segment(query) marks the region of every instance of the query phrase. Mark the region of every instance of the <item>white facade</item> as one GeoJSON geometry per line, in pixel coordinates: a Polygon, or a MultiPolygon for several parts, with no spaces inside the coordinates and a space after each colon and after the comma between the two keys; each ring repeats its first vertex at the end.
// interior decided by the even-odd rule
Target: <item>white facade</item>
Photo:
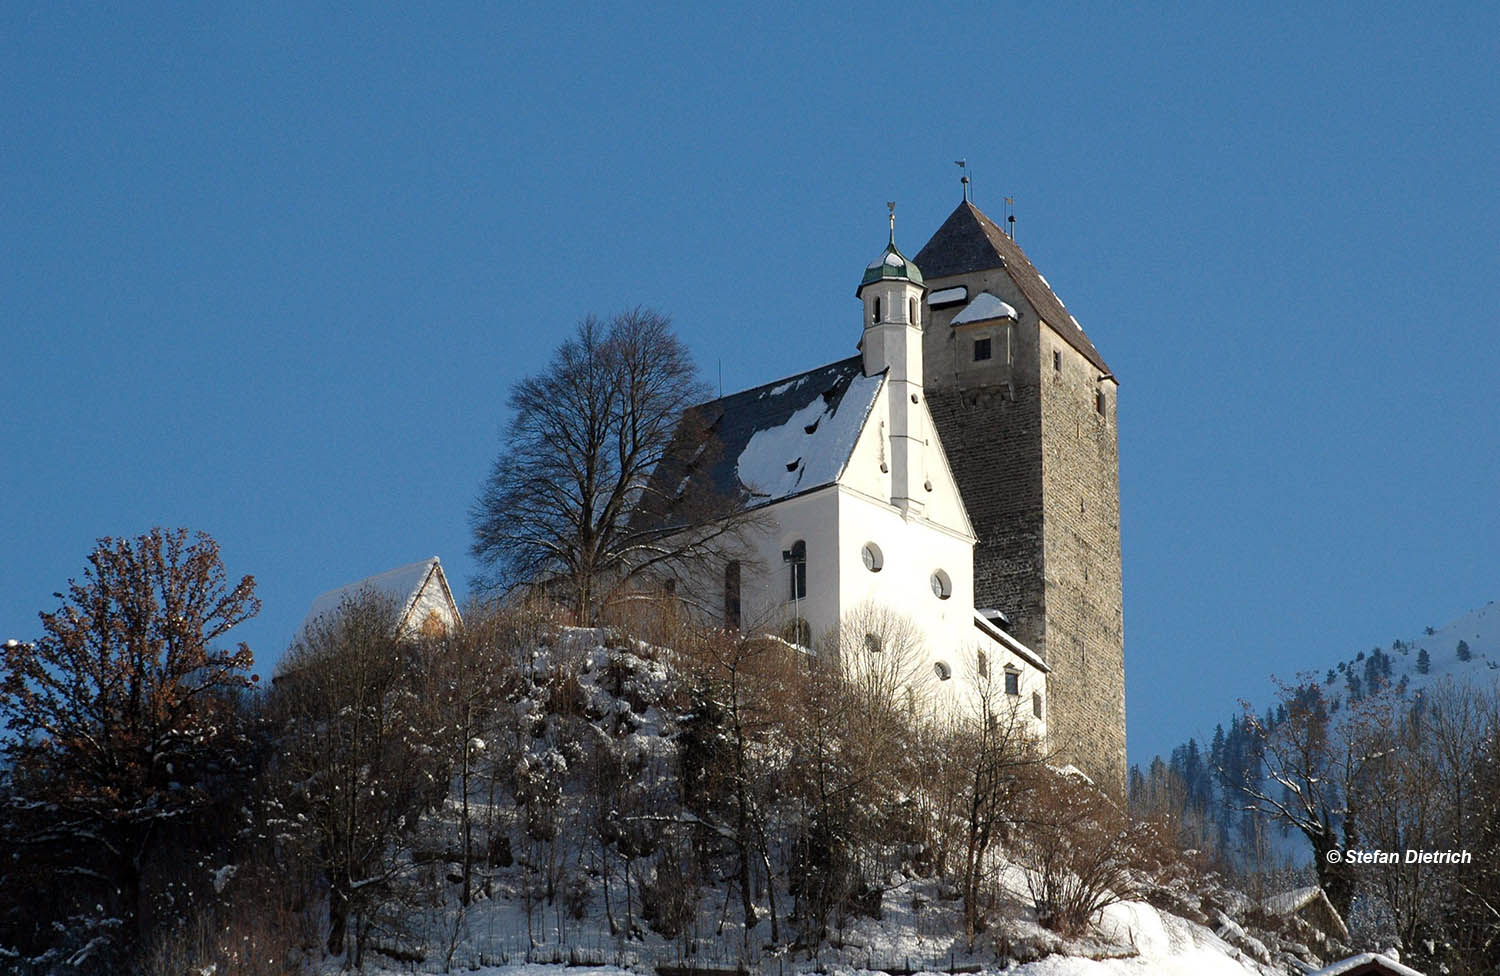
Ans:
{"type": "MultiPolygon", "coordinates": [[[[973,531],[925,402],[922,385],[921,278],[912,266],[913,277],[883,276],[860,287],[865,322],[860,344],[862,375],[850,381],[836,400],[811,385],[783,409],[791,418],[756,431],[739,450],[735,475],[754,498],[764,499],[765,526],[749,542],[754,552],[704,588],[720,597],[704,602],[725,607],[725,625],[778,634],[796,643],[825,648],[842,621],[846,628],[870,626],[871,608],[909,622],[914,634],[916,693],[938,713],[979,709],[979,685],[990,688],[989,712],[1007,708],[1039,738],[1045,735],[1046,666],[1036,655],[975,613],[973,598],[973,531]]],[[[811,373],[747,394],[752,403],[776,396],[793,399],[811,373]]],[[[904,260],[892,244],[871,268],[884,264],[901,273],[904,260]]]]}

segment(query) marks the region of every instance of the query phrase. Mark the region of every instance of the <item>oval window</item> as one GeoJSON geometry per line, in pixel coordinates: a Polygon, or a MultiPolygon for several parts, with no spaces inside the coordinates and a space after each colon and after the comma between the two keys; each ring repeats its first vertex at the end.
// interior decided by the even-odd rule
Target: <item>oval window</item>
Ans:
{"type": "Polygon", "coordinates": [[[880,572],[883,567],[883,555],[879,547],[872,543],[866,543],[862,550],[862,560],[865,568],[871,572],[880,572]]]}
{"type": "Polygon", "coordinates": [[[945,662],[939,661],[934,664],[934,673],[940,681],[948,681],[952,676],[951,667],[945,662]]]}
{"type": "Polygon", "coordinates": [[[951,579],[945,571],[939,569],[934,572],[930,579],[931,588],[935,596],[942,600],[950,599],[952,592],[952,586],[951,579]]]}

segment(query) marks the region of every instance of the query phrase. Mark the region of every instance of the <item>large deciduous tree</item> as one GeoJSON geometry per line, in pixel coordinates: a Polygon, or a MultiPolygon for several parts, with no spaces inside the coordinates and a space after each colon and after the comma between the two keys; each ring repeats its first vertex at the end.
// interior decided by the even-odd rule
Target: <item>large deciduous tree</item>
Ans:
{"type": "MultiPolygon", "coordinates": [[[[222,649],[220,639],[260,609],[250,575],[230,583],[215,543],[207,534],[157,528],[135,539],[100,539],[81,579],[71,580],[56,612],[40,614],[43,635],[33,643],[6,643],[0,685],[0,711],[11,734],[5,748],[12,774],[3,818],[12,854],[5,872],[43,871],[50,912],[78,919],[72,930],[96,933],[69,951],[106,969],[134,947],[144,926],[144,872],[155,849],[168,838],[179,848],[243,771],[247,752],[235,702],[236,693],[251,685],[252,652],[245,644],[222,649]]],[[[18,943],[35,937],[37,950],[56,940],[44,925],[28,934],[11,930],[18,943]]]]}
{"type": "Polygon", "coordinates": [[[652,570],[724,553],[735,541],[743,522],[736,518],[737,499],[717,495],[704,480],[688,477],[710,460],[711,447],[690,408],[707,397],[687,351],[662,315],[638,307],[605,320],[587,316],[557,351],[546,370],[517,382],[508,399],[512,414],[502,451],[470,513],[475,539],[471,550],[487,571],[482,582],[497,590],[542,581],[570,603],[581,621],[592,622],[610,592],[652,570]],[[661,477],[665,470],[681,471],[681,477],[661,477]]]}

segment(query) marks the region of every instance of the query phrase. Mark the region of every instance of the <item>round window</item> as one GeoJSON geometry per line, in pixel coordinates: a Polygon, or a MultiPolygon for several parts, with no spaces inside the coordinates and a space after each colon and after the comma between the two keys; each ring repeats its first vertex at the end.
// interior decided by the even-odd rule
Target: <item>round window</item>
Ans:
{"type": "Polygon", "coordinates": [[[935,596],[942,600],[950,599],[952,592],[952,586],[951,579],[945,571],[939,569],[934,572],[930,579],[931,588],[935,596]]]}
{"type": "Polygon", "coordinates": [[[871,653],[878,653],[882,650],[883,644],[881,637],[873,633],[867,633],[864,639],[866,650],[871,653]]]}
{"type": "Polygon", "coordinates": [[[862,550],[862,560],[865,568],[871,572],[879,572],[883,567],[883,555],[879,547],[872,543],[866,543],[862,550]]]}
{"type": "Polygon", "coordinates": [[[945,662],[939,661],[934,664],[934,673],[940,681],[948,681],[952,676],[951,667],[945,662]]]}

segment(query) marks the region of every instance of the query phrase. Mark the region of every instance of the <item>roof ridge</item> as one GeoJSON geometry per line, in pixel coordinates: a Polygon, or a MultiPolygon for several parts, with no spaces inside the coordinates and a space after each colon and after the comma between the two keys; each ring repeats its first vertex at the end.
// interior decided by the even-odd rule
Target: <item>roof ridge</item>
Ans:
{"type": "Polygon", "coordinates": [[[821,370],[844,366],[852,361],[863,359],[860,353],[801,371],[751,387],[728,393],[695,405],[689,409],[694,410],[777,386],[821,370]]]}

